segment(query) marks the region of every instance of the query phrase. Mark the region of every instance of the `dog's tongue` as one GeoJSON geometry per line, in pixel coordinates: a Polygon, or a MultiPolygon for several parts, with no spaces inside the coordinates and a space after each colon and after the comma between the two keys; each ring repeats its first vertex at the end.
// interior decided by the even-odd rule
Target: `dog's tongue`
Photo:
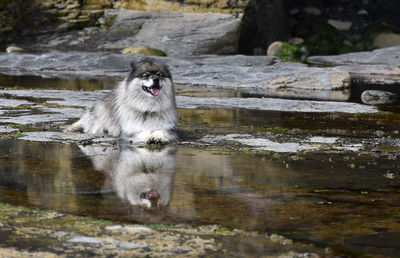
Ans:
{"type": "Polygon", "coordinates": [[[149,199],[154,198],[159,198],[159,195],[157,191],[153,190],[148,194],[148,197],[149,199]]]}
{"type": "Polygon", "coordinates": [[[160,92],[160,91],[159,87],[151,87],[150,90],[153,96],[158,96],[160,92]]]}

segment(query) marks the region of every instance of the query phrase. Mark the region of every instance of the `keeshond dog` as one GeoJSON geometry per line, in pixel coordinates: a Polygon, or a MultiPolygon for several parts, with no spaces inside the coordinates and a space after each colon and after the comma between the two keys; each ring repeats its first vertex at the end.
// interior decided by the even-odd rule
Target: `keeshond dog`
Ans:
{"type": "Polygon", "coordinates": [[[94,134],[108,134],[113,136],[131,140],[135,142],[145,142],[149,143],[158,142],[165,142],[177,139],[176,128],[177,118],[176,111],[175,90],[171,74],[167,66],[151,58],[145,58],[131,64],[131,71],[126,79],[117,85],[106,98],[97,102],[92,108],[82,116],[82,118],[67,128],[66,131],[78,131],[82,130],[87,133],[94,134]]]}

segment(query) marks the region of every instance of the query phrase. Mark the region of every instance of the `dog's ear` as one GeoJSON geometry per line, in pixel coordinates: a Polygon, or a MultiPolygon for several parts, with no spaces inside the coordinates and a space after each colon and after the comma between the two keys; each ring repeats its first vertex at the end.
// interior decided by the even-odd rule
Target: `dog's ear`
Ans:
{"type": "Polygon", "coordinates": [[[136,70],[136,62],[134,61],[133,60],[130,64],[130,65],[132,72],[136,70]]]}

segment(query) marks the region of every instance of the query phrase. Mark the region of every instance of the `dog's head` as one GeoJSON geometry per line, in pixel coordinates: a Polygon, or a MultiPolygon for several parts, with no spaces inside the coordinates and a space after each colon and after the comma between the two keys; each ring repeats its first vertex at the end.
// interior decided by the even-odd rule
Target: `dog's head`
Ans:
{"type": "Polygon", "coordinates": [[[170,95],[174,91],[172,83],[172,78],[167,66],[151,58],[144,58],[144,59],[131,63],[131,67],[132,69],[127,79],[127,83],[131,89],[140,94],[145,94],[150,97],[154,98],[165,94],[170,95]]]}

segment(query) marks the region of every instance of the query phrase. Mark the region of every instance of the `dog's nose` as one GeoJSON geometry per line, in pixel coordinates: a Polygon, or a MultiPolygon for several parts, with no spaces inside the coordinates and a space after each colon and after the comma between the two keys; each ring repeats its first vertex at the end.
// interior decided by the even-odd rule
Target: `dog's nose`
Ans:
{"type": "Polygon", "coordinates": [[[156,78],[153,78],[153,80],[154,84],[158,84],[160,80],[157,76],[156,78]]]}

